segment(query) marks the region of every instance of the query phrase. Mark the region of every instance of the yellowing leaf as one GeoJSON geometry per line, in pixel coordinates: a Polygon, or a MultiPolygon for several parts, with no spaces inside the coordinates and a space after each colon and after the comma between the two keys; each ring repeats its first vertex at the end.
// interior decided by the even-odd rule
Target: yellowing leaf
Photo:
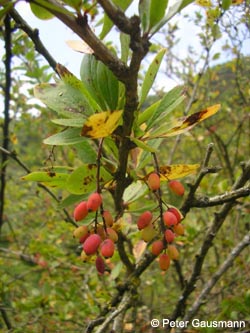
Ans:
{"type": "Polygon", "coordinates": [[[67,40],[66,42],[69,47],[75,51],[86,54],[93,54],[94,52],[89,45],[84,42],[85,41],[77,40],[67,40]]]}
{"type": "Polygon", "coordinates": [[[175,136],[183,133],[189,130],[197,124],[215,114],[220,108],[220,103],[215,105],[207,108],[203,110],[186,117],[178,120],[175,124],[174,127],[167,129],[166,133],[150,136],[149,137],[149,138],[160,137],[164,138],[165,137],[175,136]]]}
{"type": "Polygon", "coordinates": [[[204,7],[208,7],[212,6],[212,1],[210,0],[196,0],[195,4],[196,2],[196,4],[201,6],[204,7]]]}
{"type": "Polygon", "coordinates": [[[200,166],[199,164],[178,164],[174,165],[170,165],[162,166],[159,168],[160,174],[160,178],[162,181],[167,180],[169,180],[181,178],[191,174],[195,173],[200,166]]]}
{"type": "Polygon", "coordinates": [[[114,111],[108,111],[97,113],[89,117],[87,121],[84,124],[82,129],[81,136],[83,136],[96,139],[97,138],[102,138],[111,135],[118,125],[122,114],[122,110],[118,110],[114,111]]]}
{"type": "MultiPolygon", "coordinates": [[[[160,179],[161,181],[165,181],[169,180],[178,179],[186,176],[196,172],[197,170],[200,166],[199,164],[175,164],[177,165],[172,165],[160,166],[159,171],[160,175],[160,179]]],[[[150,171],[143,179],[146,181],[151,172],[150,171]]]]}

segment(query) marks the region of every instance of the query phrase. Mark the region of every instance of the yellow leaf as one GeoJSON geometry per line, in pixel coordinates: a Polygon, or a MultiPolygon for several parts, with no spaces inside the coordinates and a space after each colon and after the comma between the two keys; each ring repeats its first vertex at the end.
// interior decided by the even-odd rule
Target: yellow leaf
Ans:
{"type": "Polygon", "coordinates": [[[196,0],[195,4],[196,2],[196,4],[201,6],[204,7],[208,7],[212,6],[212,1],[210,0],[196,0]]]}
{"type": "Polygon", "coordinates": [[[215,105],[207,108],[203,110],[186,117],[184,119],[180,119],[176,125],[172,128],[167,131],[167,133],[159,136],[162,137],[168,137],[178,135],[189,130],[197,124],[215,114],[220,108],[220,103],[215,105]]]}
{"type": "Polygon", "coordinates": [[[161,181],[171,180],[174,179],[178,179],[194,173],[195,173],[200,166],[199,164],[189,164],[191,165],[185,164],[177,164],[175,165],[171,165],[161,166],[159,169],[160,173],[160,177],[161,181]]]}
{"type": "Polygon", "coordinates": [[[111,135],[118,125],[122,114],[122,110],[118,110],[114,111],[108,111],[97,113],[89,117],[87,121],[84,124],[82,129],[81,136],[83,136],[96,139],[97,138],[102,138],[111,135]]]}
{"type": "Polygon", "coordinates": [[[16,145],[14,144],[18,144],[18,140],[16,135],[13,133],[10,135],[10,142],[11,140],[12,144],[16,145]]]}

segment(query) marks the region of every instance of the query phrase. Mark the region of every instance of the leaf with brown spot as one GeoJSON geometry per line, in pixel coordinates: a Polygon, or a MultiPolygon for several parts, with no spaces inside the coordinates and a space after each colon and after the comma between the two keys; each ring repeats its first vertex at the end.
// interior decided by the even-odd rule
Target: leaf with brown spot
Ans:
{"type": "Polygon", "coordinates": [[[64,189],[66,188],[67,178],[68,180],[69,174],[67,173],[62,172],[46,171],[37,171],[35,172],[30,173],[27,175],[22,177],[21,179],[27,181],[34,181],[42,184],[49,187],[64,189]]]}
{"type": "Polygon", "coordinates": [[[114,111],[108,111],[97,113],[89,117],[85,123],[84,123],[81,134],[83,136],[95,139],[100,138],[106,137],[110,135],[111,135],[118,125],[122,114],[122,110],[118,110],[114,111]]]}
{"type": "Polygon", "coordinates": [[[174,136],[181,134],[191,129],[196,125],[202,121],[210,117],[216,113],[217,113],[221,106],[220,104],[216,104],[196,113],[193,114],[184,118],[179,119],[174,121],[171,127],[171,124],[164,124],[160,127],[147,136],[145,139],[162,138],[174,136]]]}
{"type": "MultiPolygon", "coordinates": [[[[95,190],[97,181],[96,177],[97,173],[97,166],[94,164],[85,164],[73,171],[72,173],[68,179],[66,188],[70,193],[75,194],[83,194],[88,193],[95,190]]],[[[100,180],[99,178],[100,185],[102,185],[109,181],[113,178],[111,174],[106,171],[102,166],[100,169],[100,180]]]]}
{"type": "MultiPolygon", "coordinates": [[[[170,165],[160,166],[159,170],[160,174],[160,180],[162,181],[166,181],[176,179],[178,179],[189,175],[195,173],[200,166],[199,164],[178,164],[174,165],[170,165]]],[[[144,180],[148,180],[147,179],[151,172],[150,173],[145,176],[147,177],[144,177],[144,180]]]]}

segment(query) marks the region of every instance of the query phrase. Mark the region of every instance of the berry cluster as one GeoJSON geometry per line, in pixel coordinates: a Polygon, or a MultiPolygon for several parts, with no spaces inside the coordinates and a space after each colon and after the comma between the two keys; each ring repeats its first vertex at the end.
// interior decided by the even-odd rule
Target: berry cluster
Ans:
{"type": "MultiPolygon", "coordinates": [[[[170,260],[178,260],[179,256],[178,248],[173,244],[176,237],[184,234],[184,228],[182,224],[181,225],[182,216],[180,212],[177,208],[167,206],[167,210],[163,211],[163,202],[161,197],[160,186],[160,177],[157,172],[152,172],[147,179],[147,184],[150,190],[158,194],[157,195],[161,213],[159,218],[158,216],[154,221],[153,215],[150,211],[146,211],[141,214],[138,219],[137,224],[138,229],[141,230],[141,236],[144,241],[148,242],[153,240],[157,235],[156,229],[154,225],[156,221],[160,221],[159,226],[160,230],[163,235],[162,239],[158,239],[154,241],[151,246],[151,251],[154,255],[159,256],[159,265],[161,269],[165,271],[169,268],[170,260]]],[[[173,180],[168,182],[169,189],[173,191],[176,195],[182,196],[185,190],[183,185],[177,180],[173,180]]]]}
{"type": "Polygon", "coordinates": [[[102,209],[102,197],[100,193],[94,191],[89,197],[87,201],[83,201],[76,206],[74,210],[74,218],[77,222],[82,220],[87,217],[90,212],[97,212],[101,207],[102,223],[97,223],[96,219],[94,219],[95,223],[90,223],[90,226],[84,225],[80,226],[74,230],[73,235],[76,239],[77,238],[82,245],[82,250],[81,257],[83,261],[89,261],[95,254],[96,258],[95,261],[97,272],[104,275],[105,269],[105,259],[110,258],[113,256],[115,249],[115,243],[118,239],[118,235],[113,227],[114,221],[111,214],[107,209],[106,211],[102,209]]]}
{"type": "MultiPolygon", "coordinates": [[[[81,225],[74,230],[73,235],[82,245],[81,259],[84,261],[91,261],[94,257],[96,268],[99,274],[104,274],[108,263],[108,259],[113,256],[115,249],[115,244],[118,240],[117,225],[109,211],[103,209],[102,196],[99,192],[95,192],[90,195],[86,201],[82,201],[75,207],[73,215],[76,222],[84,220],[90,213],[95,212],[95,216],[89,224],[81,225]],[[100,210],[102,221],[98,221],[98,214],[100,210]]],[[[156,172],[151,172],[146,179],[148,187],[155,195],[158,201],[157,211],[161,213],[155,218],[152,212],[148,210],[144,211],[139,217],[137,221],[137,226],[141,234],[141,238],[146,242],[152,242],[151,247],[151,251],[155,256],[159,256],[159,265],[162,270],[166,271],[169,267],[171,259],[176,261],[179,257],[179,253],[177,248],[174,244],[176,236],[184,234],[184,228],[181,222],[182,216],[179,210],[174,207],[170,207],[163,202],[160,186],[160,175],[156,172]],[[166,206],[165,210],[162,208],[166,206]],[[159,239],[156,237],[162,237],[159,239]]],[[[169,189],[179,196],[184,195],[184,187],[178,180],[173,180],[168,183],[169,189]]]]}

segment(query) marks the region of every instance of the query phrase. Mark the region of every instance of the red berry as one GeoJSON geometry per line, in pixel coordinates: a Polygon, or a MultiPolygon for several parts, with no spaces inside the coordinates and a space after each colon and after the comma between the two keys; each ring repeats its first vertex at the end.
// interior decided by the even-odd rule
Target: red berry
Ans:
{"type": "Polygon", "coordinates": [[[177,224],[178,223],[177,220],[176,216],[171,212],[168,209],[163,215],[163,219],[166,226],[169,227],[170,227],[177,224]]]}
{"type": "Polygon", "coordinates": [[[112,226],[114,222],[113,218],[111,214],[107,209],[105,212],[104,210],[102,215],[106,226],[107,227],[112,227],[112,226]]]}
{"type": "Polygon", "coordinates": [[[137,224],[137,226],[139,230],[143,229],[149,225],[152,220],[153,216],[151,212],[149,211],[144,211],[146,212],[142,213],[138,219],[137,224]]]}
{"type": "Polygon", "coordinates": [[[88,214],[87,203],[88,202],[84,201],[80,203],[79,203],[76,207],[75,206],[74,213],[73,213],[75,221],[79,221],[84,219],[88,214]]]}
{"type": "Polygon", "coordinates": [[[86,254],[89,255],[96,253],[101,242],[102,241],[100,236],[97,234],[92,234],[87,238],[83,244],[83,249],[86,254]]]}
{"type": "Polygon", "coordinates": [[[147,181],[149,188],[153,191],[155,191],[159,189],[160,187],[160,179],[159,175],[155,172],[152,172],[148,177],[147,181]]]}
{"type": "Polygon", "coordinates": [[[87,201],[87,209],[89,212],[93,211],[97,211],[100,206],[102,202],[102,197],[100,193],[96,192],[94,193],[92,193],[89,197],[87,201]]]}
{"type": "Polygon", "coordinates": [[[171,231],[173,230],[167,229],[164,234],[165,236],[165,238],[168,243],[172,243],[175,237],[174,233],[171,231]]]}
{"type": "Polygon", "coordinates": [[[158,256],[162,251],[164,248],[164,244],[162,240],[157,240],[153,242],[151,247],[151,251],[154,255],[158,256]]]}
{"type": "Polygon", "coordinates": [[[179,196],[183,196],[185,191],[185,189],[181,182],[180,182],[177,180],[171,180],[173,181],[169,181],[168,185],[172,192],[179,196]]]}
{"type": "Polygon", "coordinates": [[[100,246],[101,250],[101,254],[106,258],[112,257],[114,253],[115,247],[114,242],[110,239],[105,239],[101,244],[100,246]]]}
{"type": "Polygon", "coordinates": [[[174,207],[171,207],[167,210],[172,213],[176,216],[178,224],[181,220],[182,218],[183,217],[181,213],[178,209],[174,207]]]}
{"type": "Polygon", "coordinates": [[[105,269],[105,263],[102,257],[98,256],[97,257],[95,263],[97,271],[98,271],[98,273],[102,275],[103,273],[104,275],[105,269]]]}
{"type": "Polygon", "coordinates": [[[160,255],[159,259],[159,263],[160,269],[165,271],[169,268],[170,264],[170,257],[166,254],[164,253],[160,255]]]}

